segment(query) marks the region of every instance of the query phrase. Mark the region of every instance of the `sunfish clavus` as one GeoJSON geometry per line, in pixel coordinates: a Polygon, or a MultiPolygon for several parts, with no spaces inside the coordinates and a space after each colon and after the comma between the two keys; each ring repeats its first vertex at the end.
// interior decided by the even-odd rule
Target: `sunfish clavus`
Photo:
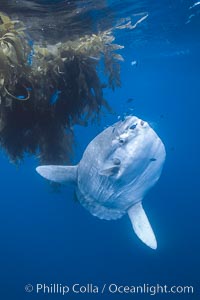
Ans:
{"type": "Polygon", "coordinates": [[[138,237],[147,245],[153,249],[157,249],[157,244],[155,236],[144,210],[142,206],[142,201],[146,193],[159,180],[166,155],[165,148],[161,140],[148,123],[135,116],[127,116],[124,121],[120,121],[109,127],[94,138],[87,147],[79,164],[75,166],[56,166],[52,165],[46,166],[40,166],[36,168],[37,172],[46,179],[60,183],[64,183],[69,182],[74,183],[77,197],[81,204],[93,215],[101,219],[112,220],[117,219],[128,213],[133,228],[138,237]]]}

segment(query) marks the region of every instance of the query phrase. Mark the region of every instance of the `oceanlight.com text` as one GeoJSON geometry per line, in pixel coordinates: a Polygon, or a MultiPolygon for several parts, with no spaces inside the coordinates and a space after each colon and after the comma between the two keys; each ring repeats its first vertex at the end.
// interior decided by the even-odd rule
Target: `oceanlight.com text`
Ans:
{"type": "Polygon", "coordinates": [[[194,287],[189,285],[162,285],[158,284],[152,285],[147,283],[140,285],[122,285],[114,283],[106,284],[107,283],[102,284],[98,284],[90,283],[83,284],[75,283],[71,285],[67,284],[53,283],[48,284],[44,283],[38,283],[34,285],[30,284],[25,285],[25,290],[27,293],[44,294],[59,294],[64,296],[68,294],[136,294],[138,295],[147,294],[151,296],[154,296],[158,294],[194,294],[194,287]]]}

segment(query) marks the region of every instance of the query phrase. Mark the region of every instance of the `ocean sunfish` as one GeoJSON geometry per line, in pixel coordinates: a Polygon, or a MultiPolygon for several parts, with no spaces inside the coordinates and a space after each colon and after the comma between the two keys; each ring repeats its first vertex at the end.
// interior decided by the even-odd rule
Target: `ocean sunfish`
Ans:
{"type": "Polygon", "coordinates": [[[118,219],[127,213],[131,221],[133,229],[138,237],[147,245],[153,249],[157,249],[157,244],[155,236],[144,210],[142,206],[142,201],[147,191],[154,186],[160,177],[166,154],[164,145],[158,136],[148,123],[135,116],[127,116],[124,121],[120,121],[109,127],[94,138],[87,147],[79,164],[75,166],[57,166],[53,165],[36,167],[36,171],[42,176],[51,181],[59,183],[66,183],[70,182],[74,184],[76,195],[80,203],[93,215],[101,219],[112,220],[118,219]]]}

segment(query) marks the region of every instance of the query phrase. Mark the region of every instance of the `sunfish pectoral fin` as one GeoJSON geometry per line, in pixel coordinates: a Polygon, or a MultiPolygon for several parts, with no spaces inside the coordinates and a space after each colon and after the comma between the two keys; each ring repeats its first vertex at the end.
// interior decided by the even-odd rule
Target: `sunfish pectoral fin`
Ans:
{"type": "Polygon", "coordinates": [[[45,166],[40,166],[36,168],[36,171],[43,177],[51,181],[59,183],[76,183],[77,177],[77,166],[60,166],[52,165],[49,165],[45,166]]]}
{"type": "Polygon", "coordinates": [[[128,210],[128,214],[132,224],[134,230],[137,236],[148,246],[153,249],[156,249],[157,247],[157,242],[153,231],[145,212],[142,206],[141,202],[138,202],[128,210]]]}

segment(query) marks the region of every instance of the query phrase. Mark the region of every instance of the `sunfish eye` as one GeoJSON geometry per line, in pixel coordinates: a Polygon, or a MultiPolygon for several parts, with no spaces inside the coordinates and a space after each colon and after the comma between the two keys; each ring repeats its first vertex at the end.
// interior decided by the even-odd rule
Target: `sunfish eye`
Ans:
{"type": "Polygon", "coordinates": [[[119,141],[120,144],[124,144],[125,143],[125,139],[120,138],[119,141]]]}
{"type": "Polygon", "coordinates": [[[114,158],[113,161],[114,165],[120,165],[121,163],[121,162],[119,158],[114,158]]]}

